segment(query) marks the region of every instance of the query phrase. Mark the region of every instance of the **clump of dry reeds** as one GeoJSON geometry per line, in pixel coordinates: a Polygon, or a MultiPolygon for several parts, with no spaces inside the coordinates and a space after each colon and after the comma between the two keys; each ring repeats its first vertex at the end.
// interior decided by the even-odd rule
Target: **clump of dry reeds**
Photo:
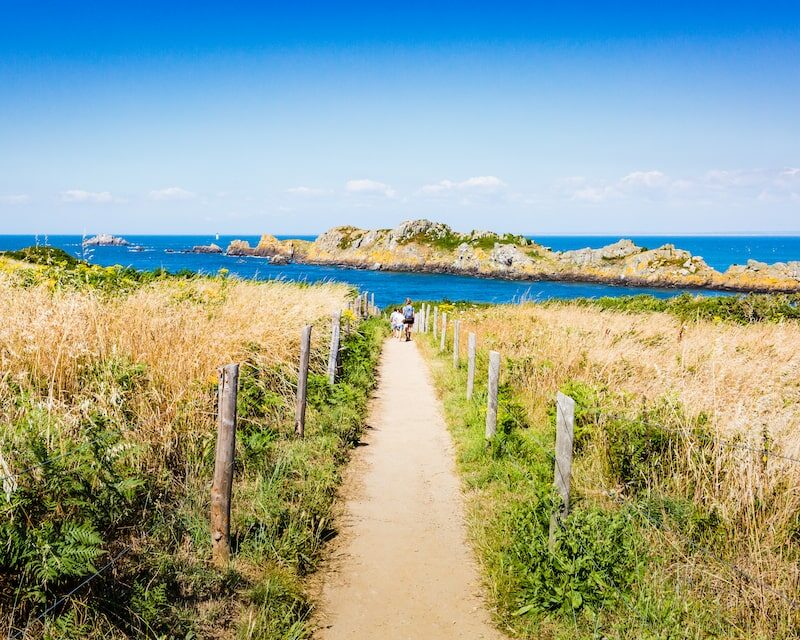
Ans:
{"type": "Polygon", "coordinates": [[[718,321],[684,321],[664,313],[624,313],[565,303],[544,305],[529,304],[483,308],[462,312],[463,332],[476,331],[481,348],[501,351],[514,375],[508,377],[534,425],[546,425],[556,390],[576,381],[598,391],[602,398],[593,444],[577,458],[574,470],[574,490],[588,499],[606,500],[610,492],[636,503],[609,475],[603,433],[605,423],[618,419],[648,420],[672,436],[674,455],[648,481],[640,500],[656,495],[690,500],[703,513],[720,519],[722,532],[716,532],[713,544],[686,541],[686,531],[644,526],[655,554],[666,561],[658,566],[691,597],[717,605],[729,619],[732,629],[745,636],[797,632],[800,585],[800,351],[800,323],[793,321],[742,325],[718,321]]]}

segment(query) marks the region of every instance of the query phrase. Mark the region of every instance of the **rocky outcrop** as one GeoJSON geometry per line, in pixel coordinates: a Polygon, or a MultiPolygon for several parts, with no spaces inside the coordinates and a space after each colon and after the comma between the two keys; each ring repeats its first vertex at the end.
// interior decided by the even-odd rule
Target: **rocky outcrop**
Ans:
{"type": "Polygon", "coordinates": [[[644,250],[636,245],[630,240],[622,239],[612,244],[598,249],[587,248],[562,252],[558,254],[558,258],[563,261],[577,265],[601,265],[604,261],[619,260],[644,250]]]}
{"type": "Polygon", "coordinates": [[[754,287],[767,280],[773,280],[777,282],[794,281],[800,289],[800,261],[781,262],[772,264],[765,263],[749,259],[746,265],[731,265],[724,275],[739,282],[752,283],[754,287]]]}
{"type": "Polygon", "coordinates": [[[293,241],[282,242],[273,236],[268,234],[264,234],[256,247],[251,247],[247,241],[237,240],[233,240],[229,245],[226,252],[228,256],[249,256],[271,258],[278,256],[291,260],[294,255],[294,248],[293,241]]]}
{"type": "Polygon", "coordinates": [[[187,253],[204,254],[222,254],[224,249],[213,243],[209,245],[197,245],[192,247],[187,253]]]}
{"type": "Polygon", "coordinates": [[[426,220],[405,221],[393,229],[364,230],[349,226],[336,227],[325,232],[313,242],[291,241],[280,242],[272,236],[263,236],[257,247],[251,248],[246,242],[234,241],[228,248],[228,255],[257,255],[281,260],[293,259],[299,262],[336,265],[375,270],[455,273],[523,280],[555,280],[618,283],[659,287],[701,287],[745,291],[800,291],[800,262],[779,263],[772,265],[751,261],[746,265],[721,273],[708,266],[702,258],[669,244],[653,249],[644,249],[626,238],[604,247],[557,252],[522,237],[509,234],[501,235],[487,231],[455,232],[447,225],[426,220]]]}
{"type": "Polygon", "coordinates": [[[82,243],[85,246],[129,246],[130,244],[128,241],[121,237],[117,237],[109,234],[99,234],[93,237],[84,239],[82,243]]]}

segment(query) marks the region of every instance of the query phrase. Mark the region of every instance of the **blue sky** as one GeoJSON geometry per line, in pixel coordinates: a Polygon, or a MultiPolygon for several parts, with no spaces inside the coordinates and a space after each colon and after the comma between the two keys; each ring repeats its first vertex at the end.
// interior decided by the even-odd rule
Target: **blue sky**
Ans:
{"type": "Polygon", "coordinates": [[[418,216],[445,221],[461,229],[477,227],[531,233],[617,233],[800,232],[800,10],[798,3],[665,3],[664,8],[642,3],[565,3],[558,8],[508,3],[201,3],[24,2],[0,0],[0,216],[2,233],[285,233],[316,232],[336,224],[387,226],[418,216]]]}

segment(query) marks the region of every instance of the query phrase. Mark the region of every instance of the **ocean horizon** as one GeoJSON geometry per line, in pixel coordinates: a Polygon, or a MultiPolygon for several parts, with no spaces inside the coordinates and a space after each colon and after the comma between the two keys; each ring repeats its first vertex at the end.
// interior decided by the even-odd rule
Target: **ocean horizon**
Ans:
{"type": "MultiPolygon", "coordinates": [[[[707,295],[727,295],[723,292],[689,288],[663,288],[553,281],[516,281],[460,275],[409,273],[299,264],[272,265],[263,258],[187,253],[193,246],[215,243],[224,249],[234,239],[245,240],[255,246],[260,235],[221,235],[211,234],[161,235],[122,234],[131,246],[94,247],[83,249],[83,235],[26,235],[0,235],[0,251],[19,249],[36,244],[53,246],[102,266],[120,265],[145,270],[163,268],[173,272],[186,270],[210,275],[224,269],[238,277],[262,280],[279,279],[304,282],[335,281],[373,292],[379,306],[395,303],[407,297],[414,299],[443,299],[501,303],[532,299],[538,300],[647,294],[663,298],[674,296],[684,292],[707,295]]],[[[751,259],[769,263],[800,260],[800,236],[728,236],[630,235],[626,236],[576,235],[525,236],[556,251],[604,246],[625,237],[639,245],[651,249],[666,244],[673,244],[703,258],[713,268],[723,271],[733,264],[743,264],[751,259]]],[[[318,236],[303,234],[280,234],[279,239],[313,240],[318,236]]]]}

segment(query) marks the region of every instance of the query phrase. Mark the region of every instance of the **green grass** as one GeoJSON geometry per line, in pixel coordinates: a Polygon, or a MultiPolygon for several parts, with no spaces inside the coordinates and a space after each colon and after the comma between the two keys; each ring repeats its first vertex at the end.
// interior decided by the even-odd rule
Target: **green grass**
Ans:
{"type": "MultiPolygon", "coordinates": [[[[596,298],[583,298],[572,300],[568,304],[597,307],[604,310],[636,313],[645,312],[663,312],[672,314],[685,321],[707,320],[732,322],[742,324],[757,322],[779,322],[785,320],[800,319],[800,294],[756,294],[721,296],[695,296],[685,293],[668,299],[657,298],[650,295],[642,295],[596,298]]],[[[544,304],[565,304],[560,301],[552,301],[544,304]]]]}
{"type": "Polygon", "coordinates": [[[725,521],[717,511],[698,507],[684,489],[670,484],[677,457],[703,456],[709,441],[700,418],[691,444],[660,425],[663,417],[655,406],[646,413],[623,416],[616,397],[574,381],[561,389],[576,399],[576,451],[572,476],[596,472],[600,460],[610,480],[604,493],[584,493],[573,483],[571,513],[557,532],[554,548],[548,546],[549,520],[557,502],[553,495],[555,412],[552,406],[546,422],[531,425],[514,387],[513,367],[504,365],[500,388],[497,436],[488,444],[484,438],[487,358],[482,352],[478,358],[474,400],[465,400],[466,367],[453,371],[451,354],[439,355],[438,345],[422,340],[457,448],[458,466],[469,496],[469,527],[498,625],[520,638],[672,638],[749,637],[727,621],[714,602],[700,601],[676,579],[675,564],[704,561],[703,550],[724,542],[725,521]],[[602,416],[617,416],[604,422],[602,416]]]}
{"type": "MultiPolygon", "coordinates": [[[[105,358],[102,365],[87,366],[81,377],[85,401],[71,413],[46,409],[47,381],[27,392],[10,381],[1,402],[13,403],[20,422],[4,426],[3,450],[12,451],[16,469],[32,469],[17,476],[18,485],[8,501],[0,494],[0,588],[0,622],[13,618],[16,627],[28,627],[27,638],[188,638],[223,637],[282,639],[310,637],[310,609],[306,578],[317,568],[325,541],[336,533],[331,510],[341,471],[362,431],[385,328],[382,319],[366,320],[342,340],[341,376],[332,388],[320,375],[310,375],[306,435],[301,441],[293,435],[293,384],[284,372],[258,364],[270,361],[263,346],[251,345],[254,357],[242,363],[232,517],[233,560],[227,569],[217,570],[210,564],[209,484],[213,471],[215,433],[175,441],[172,452],[155,462],[144,444],[126,443],[124,434],[136,431],[137,412],[128,402],[150,374],[144,366],[121,356],[105,358]],[[114,398],[113,409],[102,413],[91,409],[93,397],[114,398]],[[122,551],[123,555],[86,585],[80,585],[122,551]],[[78,589],[46,615],[44,609],[78,589]]],[[[82,277],[87,266],[46,265],[63,278],[82,277]]],[[[110,293],[123,284],[107,275],[100,289],[110,293]]],[[[214,382],[208,382],[202,393],[215,394],[214,382]]]]}

